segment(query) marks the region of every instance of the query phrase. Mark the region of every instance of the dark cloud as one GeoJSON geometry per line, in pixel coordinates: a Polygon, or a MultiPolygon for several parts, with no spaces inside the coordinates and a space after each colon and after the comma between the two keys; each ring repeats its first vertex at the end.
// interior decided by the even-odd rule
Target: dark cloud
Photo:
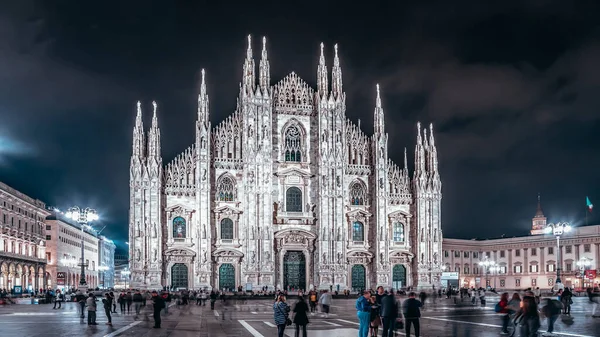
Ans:
{"type": "Polygon", "coordinates": [[[57,206],[88,204],[102,210],[109,235],[126,237],[128,201],[128,170],[135,102],[141,99],[148,114],[150,100],[158,100],[164,160],[168,161],[192,142],[198,70],[206,67],[213,125],[219,122],[234,110],[247,34],[267,35],[273,82],[294,70],[314,86],[319,42],[325,42],[330,64],[333,43],[339,43],[348,101],[347,115],[371,134],[376,82],[381,84],[392,158],[401,163],[404,145],[413,151],[416,121],[434,122],[444,185],[443,224],[447,236],[487,236],[525,234],[535,209],[536,192],[542,192],[546,212],[553,218],[575,220],[583,217],[585,195],[600,198],[599,185],[589,179],[600,162],[597,155],[600,72],[599,4],[592,1],[571,2],[544,0],[489,2],[459,0],[405,4],[398,2],[377,2],[358,7],[328,3],[293,5],[279,3],[264,5],[253,3],[239,6],[190,4],[185,7],[168,2],[82,3],[21,1],[12,3],[0,13],[0,178],[17,188],[57,206]]]}

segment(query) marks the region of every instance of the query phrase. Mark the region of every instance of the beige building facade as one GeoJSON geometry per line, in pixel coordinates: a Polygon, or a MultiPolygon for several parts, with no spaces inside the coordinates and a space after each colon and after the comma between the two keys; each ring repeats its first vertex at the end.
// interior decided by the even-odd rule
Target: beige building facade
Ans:
{"type": "Polygon", "coordinates": [[[554,288],[557,276],[557,267],[561,269],[561,282],[566,286],[577,288],[593,286],[600,282],[600,278],[591,276],[598,275],[600,256],[600,225],[593,226],[575,227],[560,238],[560,248],[557,247],[557,241],[554,235],[545,233],[544,228],[548,225],[538,201],[538,209],[532,221],[532,228],[530,236],[481,240],[443,239],[443,258],[445,271],[459,273],[459,285],[465,287],[494,287],[498,289],[525,289],[531,287],[543,289],[554,288]],[[493,263],[493,268],[489,268],[481,263],[487,261],[493,263]]]}
{"type": "Polygon", "coordinates": [[[28,196],[5,184],[0,182],[0,288],[10,291],[19,286],[22,291],[44,288],[46,269],[46,256],[44,219],[49,214],[44,203],[28,196]]]}

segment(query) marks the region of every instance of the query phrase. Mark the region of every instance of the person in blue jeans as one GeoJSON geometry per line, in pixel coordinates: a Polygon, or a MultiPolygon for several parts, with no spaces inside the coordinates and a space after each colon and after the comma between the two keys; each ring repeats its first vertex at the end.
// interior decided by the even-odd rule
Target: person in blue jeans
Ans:
{"type": "Polygon", "coordinates": [[[356,304],[357,315],[359,322],[359,332],[358,337],[368,337],[370,322],[370,318],[371,304],[369,300],[371,296],[371,291],[365,290],[362,295],[357,299],[356,304]]]}

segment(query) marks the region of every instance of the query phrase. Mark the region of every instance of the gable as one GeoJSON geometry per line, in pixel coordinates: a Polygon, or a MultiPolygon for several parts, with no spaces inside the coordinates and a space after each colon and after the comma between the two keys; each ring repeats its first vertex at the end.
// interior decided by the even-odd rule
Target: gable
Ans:
{"type": "Polygon", "coordinates": [[[306,114],[311,114],[313,110],[314,90],[294,72],[292,72],[275,85],[273,89],[273,102],[277,112],[283,113],[306,114]]]}

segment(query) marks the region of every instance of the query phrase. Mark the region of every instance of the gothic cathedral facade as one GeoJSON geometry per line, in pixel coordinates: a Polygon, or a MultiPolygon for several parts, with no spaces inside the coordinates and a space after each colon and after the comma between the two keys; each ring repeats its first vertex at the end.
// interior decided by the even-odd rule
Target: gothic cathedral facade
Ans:
{"type": "Polygon", "coordinates": [[[441,189],[436,147],[432,129],[417,127],[414,174],[410,178],[405,150],[403,168],[388,159],[388,135],[385,129],[384,114],[378,86],[375,100],[373,136],[369,136],[345,116],[346,97],[342,87],[342,72],[336,46],[330,82],[322,44],[315,90],[293,72],[272,87],[270,77],[270,66],[264,39],[257,75],[249,36],[248,45],[236,111],[214,128],[209,119],[209,102],[203,69],[195,132],[195,143],[165,166],[162,161],[156,102],[150,129],[146,134],[143,126],[141,103],[137,105],[130,170],[130,217],[129,228],[131,287],[139,288],[237,289],[240,285],[244,289],[305,289],[314,288],[359,290],[378,286],[426,288],[439,284],[442,270],[441,189]]]}

